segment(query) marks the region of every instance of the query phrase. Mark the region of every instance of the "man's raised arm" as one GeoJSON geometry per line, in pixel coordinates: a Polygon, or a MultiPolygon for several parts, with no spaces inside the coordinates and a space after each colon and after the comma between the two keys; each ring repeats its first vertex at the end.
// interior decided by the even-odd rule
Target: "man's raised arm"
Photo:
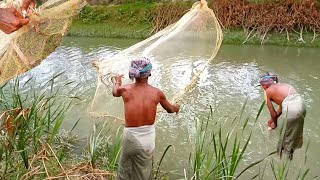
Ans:
{"type": "Polygon", "coordinates": [[[122,79],[124,75],[119,75],[115,76],[115,82],[116,80],[115,85],[113,88],[113,89],[112,93],[114,97],[120,97],[125,89],[121,86],[122,84],[122,79]]]}

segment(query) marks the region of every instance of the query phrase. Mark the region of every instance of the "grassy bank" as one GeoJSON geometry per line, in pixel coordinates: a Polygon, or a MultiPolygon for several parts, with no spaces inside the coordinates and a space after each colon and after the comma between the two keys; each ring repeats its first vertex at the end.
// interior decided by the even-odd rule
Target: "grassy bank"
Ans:
{"type": "MultiPolygon", "coordinates": [[[[152,35],[153,28],[152,23],[152,18],[154,15],[153,9],[157,6],[153,3],[135,3],[131,4],[126,4],[110,6],[87,6],[74,21],[68,35],[71,36],[77,36],[81,37],[88,36],[95,37],[118,38],[127,38],[144,39],[152,35]]],[[[268,45],[290,46],[309,47],[320,47],[320,37],[314,38],[314,34],[311,32],[303,32],[303,41],[301,41],[299,32],[289,33],[289,41],[286,33],[271,33],[266,34],[263,44],[268,45]]],[[[224,36],[223,43],[226,44],[248,44],[255,44],[260,45],[261,43],[260,35],[251,34],[250,38],[247,40],[247,33],[241,29],[224,29],[224,36]]],[[[185,3],[181,5],[187,8],[192,6],[190,3],[185,3]]]]}
{"type": "Polygon", "coordinates": [[[150,30],[152,26],[150,16],[151,18],[152,9],[154,8],[154,4],[148,3],[137,3],[133,4],[127,4],[111,6],[110,7],[106,6],[89,6],[85,7],[73,23],[68,35],[75,36],[93,36],[97,37],[120,38],[135,38],[142,39],[148,37],[151,31],[150,30]]]}
{"type": "MultiPolygon", "coordinates": [[[[60,88],[53,85],[58,75],[52,78],[49,82],[43,85],[29,85],[30,80],[23,84],[17,81],[13,84],[8,83],[0,87],[0,122],[1,126],[0,139],[0,179],[100,179],[113,178],[117,167],[118,153],[121,149],[118,145],[121,139],[121,135],[118,131],[111,137],[112,132],[106,129],[106,122],[102,125],[96,125],[91,134],[87,139],[88,145],[84,147],[80,147],[81,152],[75,152],[76,146],[79,142],[77,135],[72,132],[76,126],[77,122],[71,130],[65,130],[61,129],[61,125],[65,117],[65,113],[70,110],[71,105],[79,98],[75,91],[70,92],[67,96],[60,93],[60,88]],[[21,92],[21,87],[29,87],[28,94],[21,92]],[[105,163],[105,159],[108,159],[107,163],[105,163]]],[[[62,86],[70,86],[71,82],[62,86]]]]}

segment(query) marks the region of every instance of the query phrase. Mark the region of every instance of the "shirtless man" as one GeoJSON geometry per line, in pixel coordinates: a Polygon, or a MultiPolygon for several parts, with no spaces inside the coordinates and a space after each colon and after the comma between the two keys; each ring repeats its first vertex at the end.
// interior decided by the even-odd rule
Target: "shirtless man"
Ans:
{"type": "Polygon", "coordinates": [[[304,102],[300,95],[297,92],[291,85],[282,83],[278,83],[277,75],[272,75],[268,73],[268,74],[261,77],[259,82],[265,92],[266,103],[270,113],[271,118],[268,122],[269,127],[273,129],[277,128],[277,121],[281,114],[284,114],[284,118],[287,119],[287,123],[285,131],[284,140],[279,141],[278,150],[279,155],[282,156],[282,152],[289,154],[289,158],[292,159],[294,150],[298,148],[302,147],[303,139],[303,131],[304,119],[306,114],[306,110],[304,102]],[[274,109],[272,102],[276,103],[279,107],[277,111],[274,109]]]}
{"type": "Polygon", "coordinates": [[[145,58],[141,58],[131,62],[131,66],[129,72],[129,76],[132,80],[135,79],[134,84],[122,85],[122,79],[123,75],[118,75],[115,77],[116,81],[113,91],[113,96],[117,98],[121,96],[124,102],[125,114],[125,126],[123,138],[123,146],[119,163],[118,179],[129,180],[133,179],[136,180],[147,180],[151,178],[152,168],[152,159],[155,146],[155,129],[154,125],[157,111],[157,105],[160,103],[163,108],[169,113],[178,113],[180,108],[179,104],[170,104],[162,91],[148,84],[148,78],[151,74],[152,66],[149,59],[145,58]]]}
{"type": "Polygon", "coordinates": [[[27,17],[29,6],[34,7],[35,5],[34,1],[32,0],[23,0],[21,5],[21,9],[20,7],[18,7],[21,2],[20,0],[4,0],[6,1],[1,3],[3,4],[0,4],[0,30],[7,34],[9,34],[18,30],[24,25],[28,24],[29,23],[29,19],[27,17]],[[6,7],[1,7],[1,5],[5,6],[6,7]]]}

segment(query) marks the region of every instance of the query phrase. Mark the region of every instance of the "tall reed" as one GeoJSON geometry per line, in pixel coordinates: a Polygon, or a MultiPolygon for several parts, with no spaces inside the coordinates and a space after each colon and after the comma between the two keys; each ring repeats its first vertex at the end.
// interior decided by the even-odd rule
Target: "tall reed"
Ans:
{"type": "Polygon", "coordinates": [[[118,162],[120,157],[120,153],[122,148],[122,134],[121,127],[120,127],[113,133],[110,129],[107,124],[107,120],[102,124],[96,124],[93,126],[93,130],[89,136],[88,139],[88,144],[90,161],[93,167],[97,167],[97,165],[100,165],[100,167],[105,167],[108,171],[113,172],[117,171],[118,167],[118,162]]]}
{"type": "MultiPolygon", "coordinates": [[[[239,177],[243,172],[248,170],[263,161],[256,162],[250,165],[240,173],[236,171],[238,171],[240,162],[243,158],[245,152],[248,146],[248,144],[251,138],[252,130],[248,137],[242,137],[244,129],[246,128],[250,117],[245,118],[242,128],[241,135],[234,131],[234,127],[223,131],[222,126],[217,123],[215,123],[214,127],[210,126],[210,122],[212,123],[214,121],[212,108],[210,106],[210,111],[207,119],[202,119],[199,125],[197,125],[197,132],[194,145],[195,143],[194,149],[190,156],[190,163],[191,163],[193,172],[192,179],[198,180],[199,179],[222,179],[229,180],[234,179],[239,177]]],[[[239,118],[241,120],[247,103],[247,99],[242,108],[239,118]]],[[[256,119],[258,119],[264,105],[263,103],[257,115],[256,119]]],[[[234,122],[237,118],[235,118],[232,123],[233,126],[234,122]]]]}
{"type": "Polygon", "coordinates": [[[5,157],[0,159],[0,172],[3,172],[3,175],[12,170],[24,172],[30,169],[30,158],[38,153],[46,145],[51,146],[55,137],[58,133],[65,116],[65,112],[69,109],[73,98],[58,98],[59,88],[55,89],[53,85],[55,81],[59,76],[55,76],[44,85],[40,85],[35,89],[31,89],[28,94],[21,91],[22,87],[25,87],[32,79],[28,80],[25,84],[21,84],[19,80],[17,79],[12,83],[3,84],[0,88],[0,113],[2,124],[1,128],[3,133],[0,135],[1,139],[0,157],[5,157]]]}

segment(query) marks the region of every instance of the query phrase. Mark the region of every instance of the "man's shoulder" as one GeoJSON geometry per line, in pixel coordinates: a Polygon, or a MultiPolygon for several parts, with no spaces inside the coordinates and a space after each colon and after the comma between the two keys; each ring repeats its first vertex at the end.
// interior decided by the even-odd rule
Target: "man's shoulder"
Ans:
{"type": "Polygon", "coordinates": [[[125,91],[126,91],[132,88],[132,85],[130,84],[125,84],[127,85],[123,85],[119,86],[119,89],[124,92],[125,91]]]}
{"type": "Polygon", "coordinates": [[[158,96],[163,96],[164,93],[158,88],[151,85],[149,85],[149,87],[152,93],[158,96]]]}
{"type": "Polygon", "coordinates": [[[149,86],[156,92],[159,93],[163,93],[162,90],[161,90],[158,88],[153,86],[149,86]]]}
{"type": "Polygon", "coordinates": [[[123,84],[125,85],[121,85],[120,87],[125,88],[131,88],[132,86],[132,84],[123,84]]]}
{"type": "Polygon", "coordinates": [[[271,92],[276,92],[274,93],[285,91],[283,90],[287,91],[287,89],[292,88],[290,89],[294,88],[289,84],[285,83],[281,83],[281,85],[279,82],[278,84],[276,84],[273,86],[269,87],[271,88],[267,88],[270,89],[271,92]]]}

